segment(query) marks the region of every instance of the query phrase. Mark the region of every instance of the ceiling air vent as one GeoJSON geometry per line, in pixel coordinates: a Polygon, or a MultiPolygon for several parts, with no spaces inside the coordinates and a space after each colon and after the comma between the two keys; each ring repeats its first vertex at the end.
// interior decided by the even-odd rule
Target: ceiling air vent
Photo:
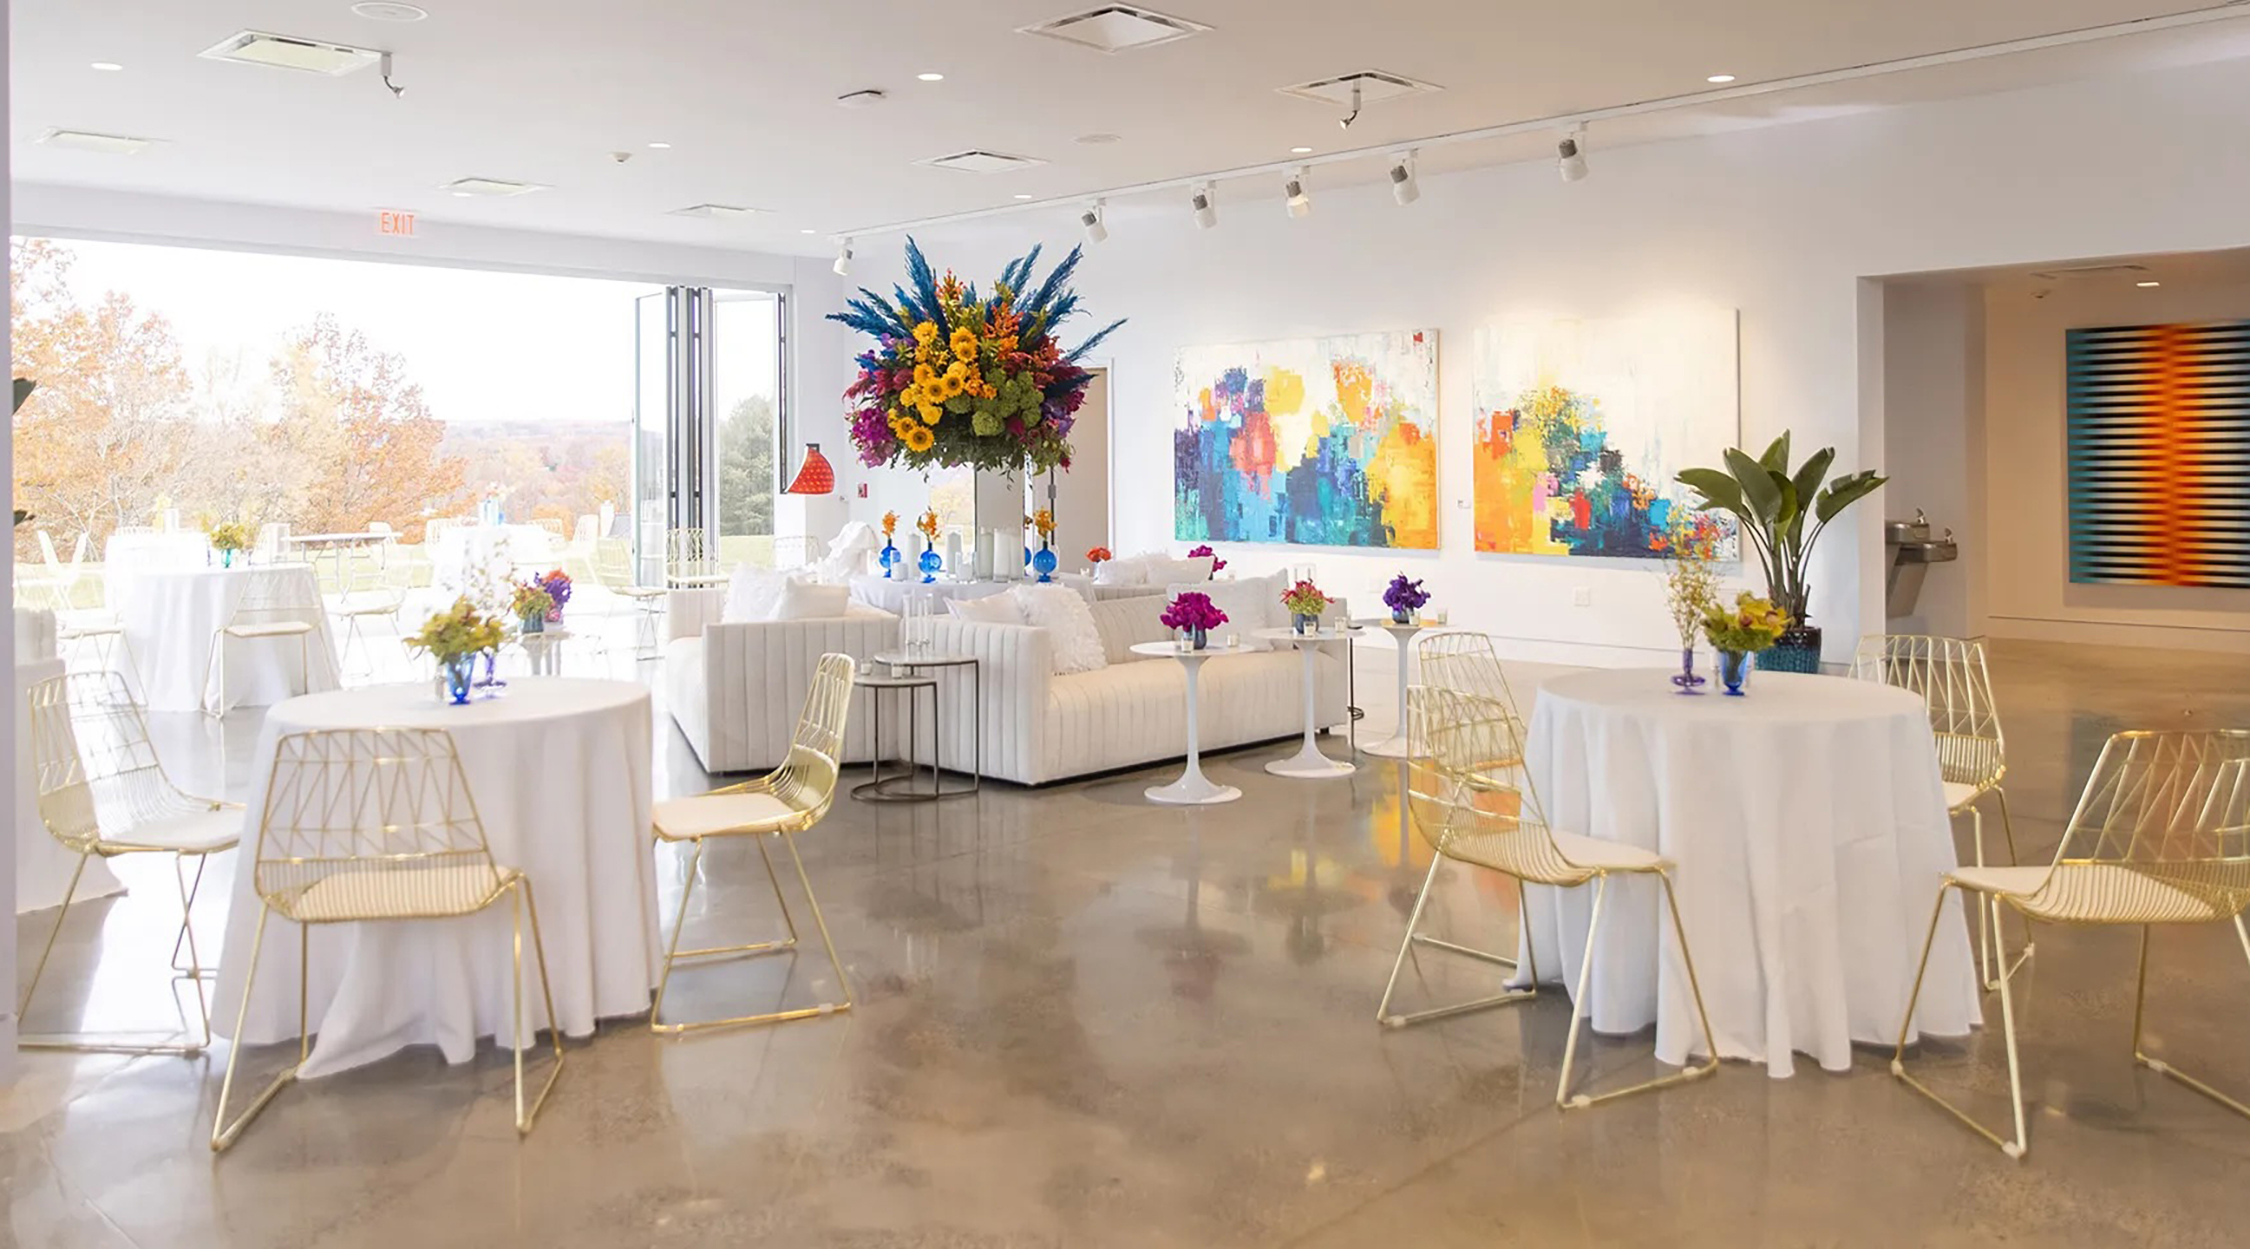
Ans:
{"type": "Polygon", "coordinates": [[[446,184],[440,188],[462,197],[504,197],[517,196],[544,189],[541,185],[485,178],[471,177],[446,184]]]}
{"type": "Polygon", "coordinates": [[[926,166],[982,174],[997,173],[1034,167],[1048,163],[1043,160],[979,150],[970,150],[915,162],[926,166]]]}
{"type": "Polygon", "coordinates": [[[2147,266],[2134,263],[2111,263],[2060,268],[2031,274],[2034,279],[2045,281],[2067,281],[2142,276],[2151,272],[2147,266]]]}
{"type": "Polygon", "coordinates": [[[1354,87],[1358,89],[1358,104],[1373,104],[1412,95],[1432,93],[1443,89],[1435,85],[1382,71],[1369,70],[1277,89],[1283,94],[1323,104],[1346,108],[1354,106],[1354,87]]]}
{"type": "Polygon", "coordinates": [[[144,138],[60,129],[49,129],[37,141],[42,144],[58,148],[112,155],[134,155],[152,145],[156,140],[144,138]]]}
{"type": "Polygon", "coordinates": [[[706,203],[669,211],[669,215],[714,219],[742,219],[760,215],[764,210],[748,207],[706,203]]]}
{"type": "Polygon", "coordinates": [[[1210,30],[1208,26],[1130,5],[1106,5],[1091,10],[1020,28],[1019,33],[1047,37],[1109,53],[1145,48],[1195,35],[1210,30]]]}
{"type": "Polygon", "coordinates": [[[341,76],[377,63],[383,54],[379,51],[254,31],[242,31],[199,53],[203,58],[335,76],[341,76]]]}

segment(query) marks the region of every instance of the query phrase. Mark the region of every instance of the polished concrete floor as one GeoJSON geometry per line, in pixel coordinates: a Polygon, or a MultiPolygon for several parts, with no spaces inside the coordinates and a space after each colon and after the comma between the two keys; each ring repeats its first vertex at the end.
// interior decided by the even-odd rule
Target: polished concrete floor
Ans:
{"type": "MultiPolygon", "coordinates": [[[[758,1030],[659,1040],[628,1019],[570,1047],[569,1067],[532,1136],[519,1142],[509,1122],[507,1064],[491,1049],[459,1069],[422,1050],[290,1091],[222,1159],[205,1148],[224,1044],[200,1059],[24,1056],[25,1077],[0,1102],[1,1245],[42,1246],[854,1246],[1246,1245],[2239,1246],[2250,1242],[2250,1124],[2128,1062],[2134,943],[2130,933],[2042,929],[2022,1001],[2033,1154],[2014,1164],[1894,1082],[1874,1049],[1842,1076],[1804,1063],[1784,1082],[1734,1063],[1709,1081],[1564,1116],[1551,1103],[1569,1005],[1562,997],[1392,1033],[1373,1024],[1373,1009],[1426,858],[1399,822],[1396,764],[1372,759],[1349,781],[1288,782],[1261,771],[1280,745],[1207,762],[1245,800],[1204,811],[1150,807],[1140,791],[1171,768],[1030,792],[1005,786],[929,807],[876,807],[844,800],[804,848],[860,997],[849,1015],[758,1030]]],[[[2250,724],[2250,659],[2011,643],[1994,654],[2024,855],[2050,854],[2071,799],[2106,734],[2119,728],[2250,724]]],[[[2250,970],[2230,928],[2161,933],[2152,972],[2151,1045],[2223,1086],[2250,1092],[2250,970]]],[[[160,1011],[171,883],[154,876],[127,898],[74,911],[56,966],[56,1014],[160,1011]]],[[[809,957],[698,970],[675,984],[686,1010],[813,1000],[826,973],[809,957]]],[[[256,719],[245,713],[220,728],[161,725],[170,760],[191,778],[242,792],[256,719]]],[[[2006,1074],[1996,1029],[1929,1049],[1932,1080],[2004,1115],[2006,1074]]],[[[1512,940],[1513,891],[1455,872],[1435,906],[1451,931],[1502,949],[1512,940]]],[[[752,852],[713,851],[709,916],[754,923],[771,905],[752,852]]],[[[1645,1035],[1594,1044],[1597,1079],[1652,1071],[1645,1035]]],[[[685,792],[705,782],[666,722],[659,743],[660,791],[685,792]]],[[[1475,970],[1425,957],[1416,992],[1481,989],[1475,970]]],[[[27,964],[52,913],[18,920],[27,964]]]]}

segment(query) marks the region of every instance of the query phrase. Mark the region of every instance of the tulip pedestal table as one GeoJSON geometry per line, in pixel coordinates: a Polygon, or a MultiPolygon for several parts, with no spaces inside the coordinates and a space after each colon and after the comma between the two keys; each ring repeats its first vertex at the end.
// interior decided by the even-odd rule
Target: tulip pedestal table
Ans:
{"type": "Polygon", "coordinates": [[[1398,650],[1397,725],[1394,735],[1388,739],[1361,748],[1365,754],[1389,758],[1410,758],[1409,727],[1406,711],[1413,666],[1412,639],[1426,627],[1420,622],[1401,624],[1388,617],[1361,623],[1377,625],[1392,636],[1398,650]]]}
{"type": "Polygon", "coordinates": [[[1180,778],[1169,785],[1148,788],[1145,792],[1149,801],[1172,805],[1212,805],[1238,800],[1243,795],[1237,787],[1215,784],[1207,778],[1200,768],[1198,733],[1198,678],[1201,665],[1210,658],[1243,652],[1240,646],[1211,645],[1202,650],[1182,650],[1175,642],[1151,642],[1132,645],[1132,652],[1140,655],[1175,659],[1183,665],[1186,683],[1186,767],[1180,778]]]}
{"type": "Polygon", "coordinates": [[[1305,725],[1302,746],[1297,754],[1287,759],[1270,761],[1264,766],[1270,774],[1299,779],[1326,779],[1351,775],[1356,770],[1354,763],[1329,759],[1317,748],[1316,658],[1321,646],[1339,642],[1349,644],[1353,634],[1335,629],[1311,630],[1301,633],[1289,628],[1267,628],[1254,631],[1251,636],[1258,639],[1296,645],[1302,657],[1305,725]]]}

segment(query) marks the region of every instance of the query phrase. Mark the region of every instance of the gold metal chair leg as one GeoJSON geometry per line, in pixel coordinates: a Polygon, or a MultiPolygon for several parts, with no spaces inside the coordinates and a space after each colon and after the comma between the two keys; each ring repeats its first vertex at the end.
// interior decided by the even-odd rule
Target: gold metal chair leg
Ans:
{"type": "Polygon", "coordinates": [[[1676,896],[1668,872],[1656,871],[1666,897],[1667,909],[1680,947],[1708,1056],[1704,1063],[1683,1065],[1678,1071],[1630,1086],[1597,1095],[1582,1093],[1569,1096],[1570,1070],[1581,1011],[1579,1000],[1585,997],[1596,950],[1595,939],[1607,874],[1597,877],[1595,914],[1590,924],[1586,958],[1581,968],[1579,994],[1575,997],[1570,1039],[1566,1044],[1565,1069],[1558,1085],[1557,1102],[1559,1109],[1578,1109],[1702,1078],[1715,1072],[1719,1064],[1715,1038],[1700,989],[1700,984],[1677,904],[1676,896]]]}
{"type": "Polygon", "coordinates": [[[1518,966],[1518,960],[1420,935],[1417,930],[1438,873],[1445,860],[1443,855],[1433,854],[1433,861],[1412,911],[1377,1011],[1377,1022],[1385,1027],[1398,1028],[1432,1020],[1460,1015],[1534,997],[1537,991],[1536,981],[1527,989],[1510,991],[1462,1003],[1432,1008],[1418,1012],[1393,1015],[1389,1008],[1399,977],[1413,947],[1420,944],[1513,969],[1518,966]]]}
{"type": "MultiPolygon", "coordinates": [[[[2243,1116],[2250,1117],[2250,1106],[2181,1071],[2165,1060],[2148,1055],[2141,1048],[2150,926],[2142,925],[2134,1015],[2133,1056],[2136,1063],[2164,1076],[2168,1077],[2243,1116]]],[[[2246,958],[2250,960],[2250,929],[2246,929],[2242,917],[2238,915],[2234,921],[2246,958]]]]}
{"type": "MultiPolygon", "coordinates": [[[[16,1042],[20,1050],[192,1056],[200,1053],[210,1045],[209,1019],[199,974],[180,977],[187,980],[195,995],[202,1023],[202,1038],[199,1042],[175,1044],[140,1044],[102,1039],[99,1034],[21,1034],[16,1042]]],[[[20,996],[17,1016],[19,1026],[27,1020],[31,1002],[64,924],[91,852],[83,852],[73,873],[64,898],[31,977],[20,996]]],[[[189,933],[191,966],[196,964],[192,937],[189,933]]],[[[184,1035],[187,1022],[183,1014],[181,1031],[184,1035]]]]}
{"type": "Polygon", "coordinates": [[[760,834],[760,853],[767,863],[769,882],[780,905],[790,936],[780,940],[680,950],[679,945],[688,912],[688,904],[702,860],[703,840],[698,837],[651,1012],[651,1031],[673,1034],[719,1027],[781,1022],[847,1011],[852,1004],[844,966],[837,954],[791,836],[782,833],[826,951],[836,971],[842,1001],[811,1007],[707,1021],[665,1022],[661,1010],[669,981],[679,959],[778,954],[796,949],[799,937],[760,834]]]}
{"type": "Polygon", "coordinates": [[[69,882],[54,925],[51,929],[29,981],[23,989],[16,1014],[19,1026],[28,1019],[29,1006],[67,915],[91,852],[82,852],[69,882]]]}
{"type": "MultiPolygon", "coordinates": [[[[1942,915],[1946,890],[1959,887],[1950,880],[1941,885],[1912,990],[1905,1011],[1891,1065],[1893,1075],[1947,1111],[1960,1122],[2001,1149],[2009,1157],[2020,1160],[2026,1155],[2028,1147],[2023,1103],[2019,1053],[2016,1038],[2010,982],[2022,965],[2021,959],[2009,965],[2002,950],[1999,984],[2010,1077],[2015,1130],[2014,1140],[2002,1138],[1908,1072],[1904,1062],[1905,1048],[1942,915]]],[[[1998,901],[1994,900],[1992,908],[1991,935],[1995,943],[1999,943],[1998,901]]]]}
{"type": "Polygon", "coordinates": [[[1569,1108],[1573,1099],[1568,1092],[1578,1038],[1580,1021],[1586,1012],[1585,1007],[1590,987],[1590,973],[1596,955],[1600,921],[1606,896],[1607,873],[1595,876],[1595,893],[1589,924],[1587,942],[1583,955],[1577,986],[1572,995],[1572,1011],[1563,1064],[1556,1095],[1558,1109],[1569,1108]]]}
{"type": "Polygon", "coordinates": [[[201,969],[191,949],[190,954],[190,967],[181,965],[179,958],[183,945],[189,944],[192,934],[191,922],[192,910],[208,860],[208,854],[192,855],[197,861],[197,869],[191,883],[183,876],[184,860],[191,856],[178,852],[174,857],[175,877],[183,892],[183,921],[171,955],[171,965],[175,972],[200,978],[215,976],[216,969],[201,969]]]}
{"type": "Polygon", "coordinates": [[[554,1011],[541,933],[531,883],[527,877],[518,877],[513,887],[515,892],[513,920],[514,1001],[513,1055],[516,1128],[520,1136],[530,1132],[536,1117],[561,1074],[564,1058],[561,1029],[554,1011]],[[552,1041],[554,1061],[550,1074],[527,1109],[524,1097],[524,1053],[522,983],[523,923],[527,909],[530,916],[534,956],[539,970],[541,996],[552,1041]]]}
{"type": "Polygon", "coordinates": [[[213,1126],[210,1144],[214,1153],[223,1152],[237,1140],[242,1132],[285,1087],[294,1081],[309,1055],[306,957],[309,953],[309,927],[300,924],[300,1030],[298,1059],[267,1084],[236,1119],[230,1123],[225,1116],[242,1051],[248,1013],[262,959],[264,930],[272,908],[262,903],[252,945],[252,953],[213,1126]]]}

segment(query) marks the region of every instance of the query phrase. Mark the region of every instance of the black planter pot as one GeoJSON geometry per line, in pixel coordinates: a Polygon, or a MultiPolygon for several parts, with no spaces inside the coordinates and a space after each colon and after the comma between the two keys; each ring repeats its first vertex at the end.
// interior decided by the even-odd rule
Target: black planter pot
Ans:
{"type": "Polygon", "coordinates": [[[1820,627],[1800,624],[1784,632],[1774,647],[1757,655],[1756,667],[1763,670],[1815,674],[1819,673],[1822,648],[1822,632],[1820,627]]]}

